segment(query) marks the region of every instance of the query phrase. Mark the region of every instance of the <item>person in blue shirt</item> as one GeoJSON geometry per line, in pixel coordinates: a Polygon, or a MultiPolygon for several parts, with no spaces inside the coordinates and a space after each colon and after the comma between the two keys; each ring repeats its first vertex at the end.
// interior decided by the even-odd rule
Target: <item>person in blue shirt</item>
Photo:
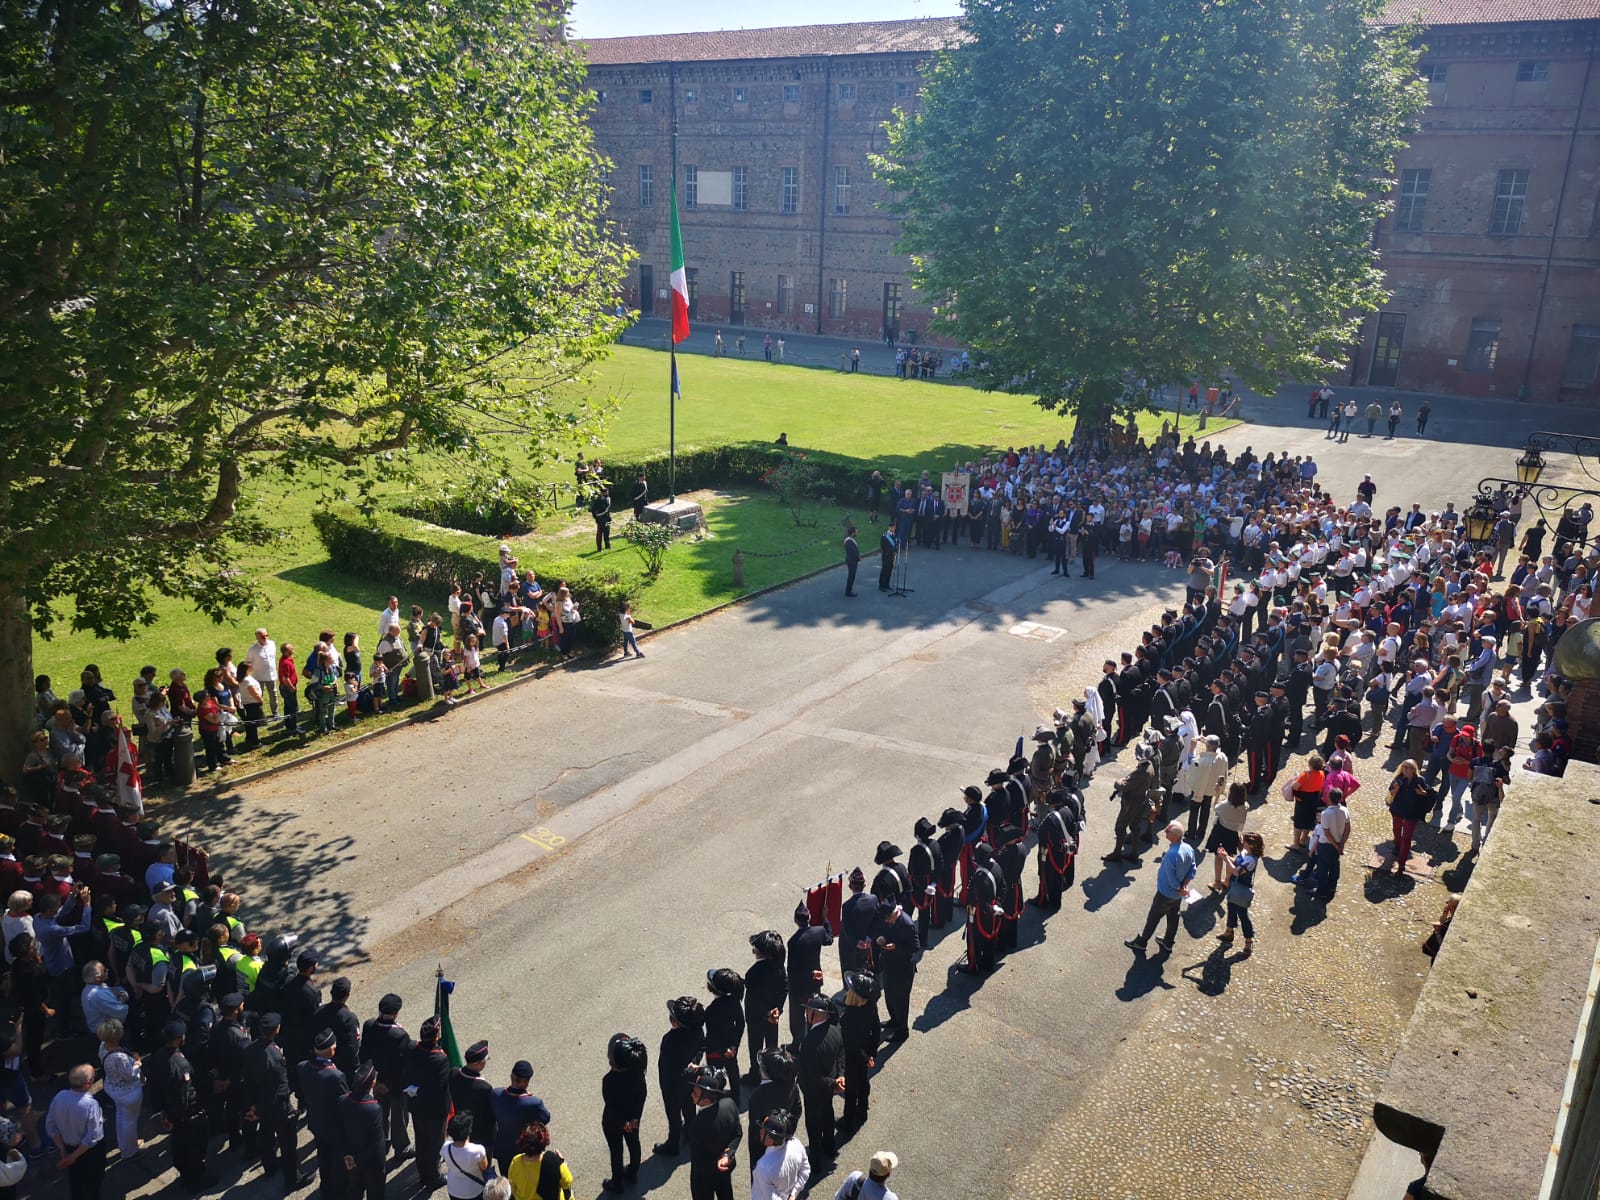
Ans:
{"type": "Polygon", "coordinates": [[[1184,839],[1185,825],[1174,820],[1166,826],[1165,834],[1169,845],[1161,859],[1157,877],[1157,886],[1143,931],[1135,938],[1127,939],[1124,944],[1140,953],[1144,952],[1157,925],[1164,919],[1166,923],[1165,936],[1156,939],[1158,946],[1167,951],[1172,949],[1178,927],[1182,903],[1196,872],[1196,858],[1194,850],[1184,839]]]}

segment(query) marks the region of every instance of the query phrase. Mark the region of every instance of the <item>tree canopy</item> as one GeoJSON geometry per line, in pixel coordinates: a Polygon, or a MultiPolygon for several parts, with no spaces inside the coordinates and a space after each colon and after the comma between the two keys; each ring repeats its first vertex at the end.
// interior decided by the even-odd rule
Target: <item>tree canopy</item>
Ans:
{"type": "Polygon", "coordinates": [[[452,448],[489,475],[500,453],[535,460],[572,431],[570,409],[548,403],[547,389],[605,349],[628,252],[604,220],[601,175],[589,135],[582,60],[559,40],[555,7],[529,0],[12,0],[0,25],[0,388],[6,413],[0,476],[0,719],[16,729],[10,694],[29,671],[30,624],[47,632],[69,600],[74,627],[124,637],[149,618],[154,594],[185,597],[216,616],[250,602],[250,583],[233,568],[239,543],[263,535],[241,492],[252,473],[327,464],[351,470],[410,448],[452,448]]]}
{"type": "Polygon", "coordinates": [[[1311,378],[1330,370],[1385,293],[1371,238],[1385,207],[1394,158],[1425,101],[1409,30],[1379,27],[1382,0],[968,0],[964,41],[938,56],[928,71],[918,111],[898,114],[877,167],[903,219],[901,249],[913,256],[915,285],[936,304],[935,328],[970,347],[990,386],[1038,394],[1046,407],[1095,415],[1142,402],[1140,384],[1218,377],[1228,369],[1252,387],[1269,391],[1283,378],[1311,378]]]}

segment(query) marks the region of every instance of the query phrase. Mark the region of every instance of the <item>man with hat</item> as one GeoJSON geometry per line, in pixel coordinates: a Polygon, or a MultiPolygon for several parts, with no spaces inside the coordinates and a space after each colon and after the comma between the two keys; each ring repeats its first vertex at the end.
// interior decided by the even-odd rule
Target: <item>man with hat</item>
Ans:
{"type": "Polygon", "coordinates": [[[909,888],[909,905],[916,913],[916,928],[919,946],[927,946],[934,912],[938,904],[938,882],[943,866],[942,852],[935,840],[937,830],[933,823],[925,817],[919,817],[914,826],[915,840],[908,856],[907,873],[909,888]]]}
{"type": "Polygon", "coordinates": [[[422,1022],[416,1042],[412,1046],[405,1060],[405,1088],[417,1152],[416,1161],[419,1184],[425,1193],[438,1190],[445,1182],[439,1170],[441,1148],[445,1142],[445,1125],[451,1113],[448,1084],[451,1068],[447,1055],[440,1046],[441,1022],[437,1016],[430,1016],[422,1022]]]}
{"type": "Polygon", "coordinates": [[[748,938],[756,960],[745,975],[744,1015],[749,1054],[750,1070],[743,1081],[753,1084],[760,1083],[759,1061],[762,1050],[777,1046],[781,1016],[788,991],[784,941],[776,930],[765,930],[748,938]]]}
{"type": "Polygon", "coordinates": [[[312,1055],[298,1066],[299,1092],[305,1101],[308,1127],[313,1137],[321,1196],[329,1200],[342,1200],[347,1190],[348,1172],[345,1166],[346,1149],[339,1115],[341,1102],[350,1090],[346,1075],[336,1064],[334,1056],[337,1046],[336,1034],[332,1028],[321,1028],[312,1037],[312,1055]]]}
{"type": "Polygon", "coordinates": [[[753,1132],[759,1135],[760,1156],[753,1166],[751,1200],[790,1200],[803,1192],[810,1178],[810,1163],[803,1146],[794,1135],[795,1119],[789,1112],[780,1109],[769,1114],[759,1122],[751,1115],[753,1132]]]}
{"type": "MultiPolygon", "coordinates": [[[[966,806],[962,816],[962,844],[959,856],[961,872],[960,904],[964,907],[968,905],[974,869],[973,857],[975,848],[985,837],[989,816],[982,792],[977,786],[967,785],[962,791],[966,806]]],[[[990,779],[994,776],[995,772],[991,772],[990,779]]]]}
{"type": "Polygon", "coordinates": [[[844,1067],[844,1111],[840,1124],[848,1129],[858,1129],[867,1122],[870,1100],[870,1076],[882,1038],[882,1030],[877,1003],[880,992],[879,982],[871,972],[852,972],[845,977],[844,1009],[839,1021],[844,1067]]]}
{"type": "Polygon", "coordinates": [[[898,1200],[896,1194],[888,1188],[887,1182],[898,1163],[897,1155],[889,1151],[878,1151],[872,1155],[866,1172],[856,1171],[847,1176],[835,1195],[834,1200],[898,1200]]]}
{"type": "Polygon", "coordinates": [[[1245,738],[1249,777],[1248,790],[1252,796],[1265,791],[1276,772],[1276,752],[1281,738],[1279,732],[1281,724],[1272,705],[1269,692],[1259,689],[1255,694],[1255,708],[1246,727],[1245,738]]]}
{"type": "Polygon", "coordinates": [[[359,1068],[352,1082],[351,1092],[340,1101],[338,1109],[340,1130],[344,1149],[344,1166],[348,1170],[349,1200],[384,1200],[385,1184],[386,1121],[382,1106],[373,1093],[378,1073],[369,1062],[359,1068]]]}
{"type": "Polygon", "coordinates": [[[1155,774],[1148,759],[1139,759],[1129,774],[1114,787],[1113,798],[1119,799],[1119,809],[1114,824],[1114,841],[1112,850],[1101,858],[1107,863],[1139,861],[1139,831],[1150,814],[1150,793],[1155,784],[1155,774]]]}
{"type": "Polygon", "coordinates": [[[917,965],[923,946],[915,924],[900,904],[886,901],[880,904],[878,932],[874,940],[874,959],[886,1002],[888,1026],[884,1031],[888,1041],[904,1041],[909,1035],[909,1009],[917,965]]]}
{"type": "Polygon", "coordinates": [[[879,868],[874,877],[870,890],[873,897],[880,905],[885,899],[901,905],[909,903],[910,881],[906,867],[898,861],[902,853],[901,849],[891,841],[885,840],[879,843],[875,853],[874,862],[879,868]]]}
{"type": "Polygon", "coordinates": [[[962,812],[948,807],[940,815],[938,823],[940,832],[933,844],[940,858],[936,879],[935,909],[932,921],[932,927],[942,929],[948,926],[953,916],[956,891],[956,875],[965,842],[962,812]]]}
{"type": "Polygon", "coordinates": [[[998,945],[1003,910],[999,902],[1002,887],[998,871],[994,865],[992,848],[985,842],[974,851],[971,881],[966,893],[965,904],[968,910],[967,933],[967,961],[961,969],[969,974],[986,975],[993,969],[998,945]]]}
{"type": "Polygon", "coordinates": [[[878,904],[876,898],[866,892],[865,874],[859,866],[850,872],[848,883],[851,894],[843,902],[841,914],[841,935],[839,939],[839,953],[841,974],[854,970],[871,968],[871,939],[876,922],[878,904]]]}
{"type": "Polygon", "coordinates": [[[293,1192],[310,1181],[309,1176],[302,1177],[298,1170],[297,1133],[288,1066],[276,1041],[281,1025],[281,1017],[275,1011],[261,1014],[258,1020],[257,1039],[244,1054],[244,1094],[248,1105],[243,1117],[258,1124],[257,1144],[264,1176],[277,1170],[281,1172],[286,1192],[293,1192]]]}
{"type": "Polygon", "coordinates": [[[348,1081],[354,1077],[357,1066],[360,1043],[360,1022],[348,1005],[352,990],[350,978],[341,976],[335,979],[330,987],[330,999],[317,1010],[312,1021],[313,1045],[317,1034],[325,1030],[331,1031],[336,1039],[333,1060],[348,1081]]]}
{"type": "Polygon", "coordinates": [[[733,1200],[733,1172],[743,1131],[736,1104],[727,1094],[728,1078],[721,1069],[703,1066],[694,1079],[690,1095],[696,1110],[688,1128],[690,1159],[690,1200],[733,1200]]]}
{"type": "Polygon", "coordinates": [[[1048,793],[1049,808],[1039,827],[1038,858],[1039,891],[1032,903],[1046,913],[1059,911],[1068,871],[1072,866],[1077,847],[1076,835],[1069,828],[1066,808],[1070,793],[1059,788],[1048,793]]]}
{"type": "Polygon", "coordinates": [[[182,1019],[172,1018],[164,1024],[161,1033],[163,1043],[145,1066],[145,1076],[154,1108],[169,1132],[172,1160],[183,1185],[191,1190],[197,1190],[216,1181],[206,1169],[206,1153],[209,1131],[195,1082],[195,1071],[182,1050],[187,1029],[182,1019]]]}
{"type": "Polygon", "coordinates": [[[412,1154],[411,1143],[407,1124],[408,1098],[405,1093],[405,1065],[413,1044],[409,1034],[396,1018],[402,1007],[402,998],[390,992],[380,999],[378,1016],[365,1022],[361,1031],[359,1061],[373,1064],[377,1072],[379,1102],[383,1109],[384,1127],[396,1162],[412,1154]]]}
{"type": "Polygon", "coordinates": [[[833,935],[825,924],[811,924],[809,910],[803,901],[796,906],[793,916],[797,929],[787,942],[787,978],[790,1042],[791,1051],[798,1052],[806,1022],[804,1006],[806,999],[818,992],[824,976],[821,967],[821,951],[833,942],[833,935]]]}
{"type": "Polygon", "coordinates": [[[760,1159],[762,1148],[759,1133],[762,1124],[768,1115],[780,1111],[784,1113],[792,1131],[802,1111],[802,1098],[796,1082],[796,1064],[792,1055],[786,1049],[774,1049],[763,1052],[760,1059],[760,1070],[765,1079],[753,1090],[747,1110],[750,1125],[749,1148],[752,1166],[760,1159]]]}
{"type": "Polygon", "coordinates": [[[655,1154],[674,1158],[678,1153],[685,1128],[694,1113],[690,1082],[687,1073],[691,1066],[699,1061],[704,1051],[704,1010],[699,1000],[691,996],[683,996],[666,1002],[670,1028],[663,1037],[657,1057],[658,1085],[668,1123],[666,1138],[652,1148],[655,1154]]]}
{"type": "MultiPolygon", "coordinates": [[[[492,1138],[485,1139],[484,1144],[489,1146],[502,1175],[508,1171],[510,1162],[517,1152],[517,1143],[527,1126],[535,1122],[547,1125],[552,1121],[550,1111],[542,1099],[528,1091],[534,1069],[528,1060],[518,1060],[512,1065],[508,1086],[494,1089],[491,1094],[491,1120],[492,1138]]],[[[474,1122],[474,1137],[478,1128],[474,1122]]]]}
{"type": "Polygon", "coordinates": [[[221,1100],[221,1128],[227,1139],[229,1149],[238,1151],[248,1159],[254,1155],[255,1131],[254,1122],[246,1122],[243,1114],[250,1105],[245,1095],[244,1073],[246,1054],[252,1043],[244,1024],[244,996],[237,991],[222,995],[219,1003],[220,1021],[213,1033],[209,1066],[211,1089],[221,1100]]]}
{"type": "Polygon", "coordinates": [[[797,1080],[803,1100],[808,1146],[819,1165],[832,1163],[836,1150],[836,1122],[833,1098],[845,1090],[842,1034],[835,1020],[835,1007],[831,998],[819,994],[806,998],[805,1009],[808,1026],[797,1056],[797,1080]]]}
{"type": "MultiPolygon", "coordinates": [[[[282,1040],[285,1057],[296,1071],[300,1063],[311,1057],[317,1014],[322,1005],[322,991],[314,978],[319,959],[316,951],[305,949],[299,952],[296,961],[296,975],[288,981],[282,989],[280,1012],[284,1022],[282,1040]]],[[[298,1073],[294,1076],[297,1096],[304,1108],[305,1096],[298,1089],[298,1073]]]]}
{"type": "Polygon", "coordinates": [[[1020,922],[1023,910],[1023,890],[1022,877],[1025,865],[1024,833],[1017,825],[1009,823],[1000,827],[993,865],[1002,873],[1000,903],[1003,912],[998,950],[1003,953],[1018,947],[1020,922]]]}
{"type": "Polygon", "coordinates": [[[483,1074],[489,1055],[489,1044],[487,1040],[480,1040],[467,1047],[463,1054],[463,1066],[452,1071],[449,1078],[449,1090],[452,1103],[457,1112],[467,1113],[473,1117],[473,1137],[486,1147],[493,1147],[497,1134],[493,1101],[495,1089],[483,1074]]]}
{"type": "Polygon", "coordinates": [[[728,1081],[727,1092],[737,1107],[739,1100],[739,1079],[737,1053],[745,1031],[745,1020],[742,1003],[745,987],[743,977],[732,968],[723,967],[707,970],[707,988],[713,999],[706,1008],[705,1039],[707,1064],[724,1072],[728,1081]]]}

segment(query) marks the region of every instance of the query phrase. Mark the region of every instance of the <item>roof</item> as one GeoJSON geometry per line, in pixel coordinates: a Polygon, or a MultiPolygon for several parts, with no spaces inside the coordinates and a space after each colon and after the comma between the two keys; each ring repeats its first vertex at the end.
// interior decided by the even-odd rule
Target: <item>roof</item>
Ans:
{"type": "Polygon", "coordinates": [[[1435,26],[1503,24],[1539,21],[1579,21],[1600,19],[1600,6],[1593,0],[1388,0],[1385,16],[1396,25],[1417,14],[1424,25],[1435,26]]]}
{"type": "Polygon", "coordinates": [[[959,17],[917,19],[592,39],[582,44],[590,63],[598,65],[860,55],[892,53],[928,53],[942,48],[957,38],[960,25],[959,17]]]}

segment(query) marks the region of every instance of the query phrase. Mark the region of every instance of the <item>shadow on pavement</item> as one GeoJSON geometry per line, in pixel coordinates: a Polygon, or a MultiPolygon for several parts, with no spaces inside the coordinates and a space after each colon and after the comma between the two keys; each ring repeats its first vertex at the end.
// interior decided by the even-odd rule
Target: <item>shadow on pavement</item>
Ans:
{"type": "Polygon", "coordinates": [[[1183,977],[1193,982],[1201,993],[1208,996],[1218,996],[1225,992],[1231,980],[1233,960],[1229,956],[1227,946],[1218,944],[1204,960],[1184,968],[1181,973],[1183,977]]]}
{"type": "Polygon", "coordinates": [[[1123,984],[1115,990],[1115,997],[1124,1002],[1129,1002],[1158,989],[1171,990],[1176,986],[1164,978],[1164,968],[1168,955],[1152,945],[1152,952],[1144,954],[1128,951],[1135,958],[1127,971],[1123,984]]]}
{"type": "Polygon", "coordinates": [[[1134,881],[1127,868],[1135,864],[1108,864],[1097,874],[1083,880],[1082,888],[1085,899],[1084,909],[1088,912],[1094,912],[1108,905],[1119,892],[1130,886],[1134,881]]]}

